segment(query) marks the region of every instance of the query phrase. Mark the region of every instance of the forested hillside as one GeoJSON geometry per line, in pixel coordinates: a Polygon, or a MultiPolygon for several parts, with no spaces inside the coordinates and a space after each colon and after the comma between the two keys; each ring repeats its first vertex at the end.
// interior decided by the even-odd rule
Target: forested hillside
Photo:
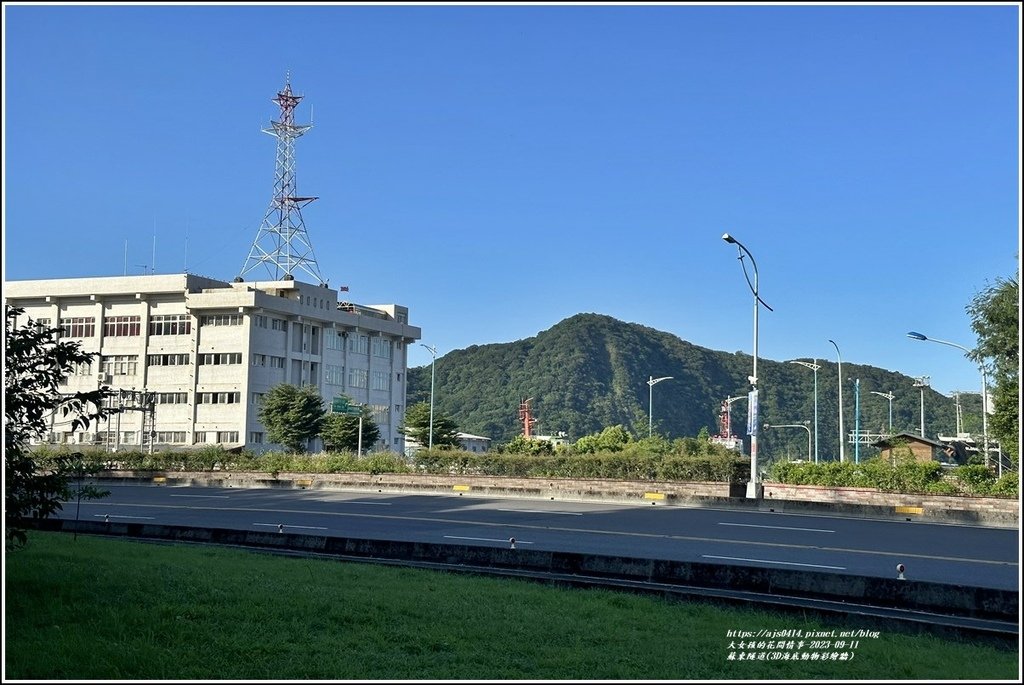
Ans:
{"type": "MultiPolygon", "coordinates": [[[[712,436],[719,432],[718,417],[722,400],[748,393],[751,354],[720,352],[697,346],[671,334],[597,314],[580,314],[564,320],[537,336],[509,343],[473,346],[437,357],[435,369],[435,409],[452,417],[463,432],[486,436],[501,444],[522,431],[517,419],[520,400],[530,397],[537,422],[533,432],[547,435],[563,431],[573,440],[611,425],[622,424],[640,438],[648,435],[649,377],[673,376],[654,387],[654,430],[670,438],[695,436],[705,427],[712,436]]],[[[893,392],[892,415],[893,430],[917,433],[920,425],[920,392],[911,377],[882,369],[843,361],[844,430],[848,433],[855,429],[855,379],[860,379],[860,429],[876,433],[888,430],[889,400],[870,392],[893,392]]],[[[814,372],[798,364],[759,358],[758,366],[763,424],[806,424],[814,434],[814,372]]],[[[838,454],[838,371],[836,363],[818,359],[818,434],[820,455],[827,460],[838,454]]],[[[925,392],[925,432],[929,438],[956,433],[955,400],[926,387],[925,392]]],[[[808,433],[799,427],[764,430],[758,448],[776,456],[805,457],[808,433]]],[[[430,365],[409,369],[408,404],[430,399],[430,365]]],[[[980,397],[976,394],[961,397],[963,430],[980,433],[980,397]]],[[[746,438],[746,399],[732,403],[733,434],[746,438]]],[[[861,458],[877,453],[862,445],[861,458]]],[[[854,446],[846,445],[847,458],[854,458],[854,446]]]]}

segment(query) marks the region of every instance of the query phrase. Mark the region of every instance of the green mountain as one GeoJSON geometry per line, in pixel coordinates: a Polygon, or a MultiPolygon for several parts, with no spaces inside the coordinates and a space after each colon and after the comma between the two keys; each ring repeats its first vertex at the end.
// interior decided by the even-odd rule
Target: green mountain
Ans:
{"type": "MultiPolygon", "coordinates": [[[[728,397],[745,396],[731,404],[732,434],[746,438],[748,376],[753,366],[750,354],[718,352],[692,344],[672,334],[598,314],[581,314],[566,319],[536,336],[509,343],[480,345],[450,352],[435,359],[435,410],[452,417],[462,431],[492,438],[496,444],[506,442],[522,431],[517,412],[522,399],[531,398],[535,434],[554,434],[563,430],[571,440],[620,423],[640,438],[648,435],[650,377],[672,376],[653,387],[654,431],[671,438],[695,436],[705,427],[711,435],[718,434],[721,404],[728,397]]],[[[889,400],[870,391],[892,392],[892,431],[918,433],[922,398],[913,378],[876,367],[843,362],[843,429],[848,434],[856,428],[855,379],[860,379],[860,430],[876,434],[889,431],[889,400]]],[[[758,358],[761,424],[806,424],[814,441],[814,372],[800,365],[758,358]]],[[[835,363],[818,359],[818,442],[821,459],[838,458],[838,369],[835,363]]],[[[798,427],[763,430],[759,439],[759,453],[774,457],[806,458],[809,432],[798,427]]],[[[925,387],[925,432],[929,438],[956,433],[955,400],[925,387]]],[[[408,404],[430,400],[430,365],[409,369],[408,404]]],[[[980,396],[962,396],[963,430],[980,433],[980,396]]],[[[861,459],[878,453],[867,445],[860,445],[861,459]]],[[[846,444],[846,458],[854,459],[855,446],[846,444]]]]}

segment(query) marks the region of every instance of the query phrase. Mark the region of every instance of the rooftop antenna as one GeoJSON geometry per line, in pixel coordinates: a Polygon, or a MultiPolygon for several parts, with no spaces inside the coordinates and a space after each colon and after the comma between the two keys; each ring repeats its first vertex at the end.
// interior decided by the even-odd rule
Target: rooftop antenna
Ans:
{"type": "Polygon", "coordinates": [[[301,269],[313,277],[319,285],[326,282],[320,273],[301,213],[301,208],[319,198],[298,195],[295,174],[295,141],[310,129],[312,125],[299,125],[295,123],[294,111],[303,97],[292,93],[289,70],[284,87],[273,100],[280,107],[280,118],[262,131],[277,138],[275,185],[271,202],[244,266],[234,281],[241,282],[246,274],[262,264],[272,280],[294,280],[294,271],[301,269]]]}
{"type": "Polygon", "coordinates": [[[129,241],[125,240],[124,249],[124,268],[123,275],[127,277],[127,260],[128,246],[128,242],[129,241]]]}
{"type": "Polygon", "coordinates": [[[184,258],[183,273],[188,274],[187,265],[188,243],[188,232],[190,224],[190,219],[188,216],[186,219],[186,227],[184,235],[184,258]]]}

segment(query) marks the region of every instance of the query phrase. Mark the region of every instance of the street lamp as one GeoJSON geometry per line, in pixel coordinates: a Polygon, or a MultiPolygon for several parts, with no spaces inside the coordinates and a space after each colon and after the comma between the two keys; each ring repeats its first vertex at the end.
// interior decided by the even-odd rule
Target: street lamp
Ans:
{"type": "Polygon", "coordinates": [[[890,392],[888,393],[884,393],[876,391],[869,391],[873,394],[886,398],[889,402],[888,427],[890,437],[892,434],[892,401],[894,398],[894,394],[890,392]]]}
{"type": "Polygon", "coordinates": [[[760,498],[760,487],[757,470],[758,407],[757,371],[758,351],[758,320],[759,304],[763,306],[770,311],[774,311],[758,295],[758,273],[756,262],[748,249],[728,233],[724,233],[722,239],[728,243],[737,245],[738,255],[745,278],[754,298],[753,326],[754,330],[753,341],[753,373],[748,379],[751,385],[750,400],[748,406],[748,432],[751,437],[751,474],[747,489],[747,498],[760,498]],[[754,278],[752,284],[747,272],[744,260],[744,253],[750,257],[754,272],[754,278]]]}
{"type": "Polygon", "coordinates": [[[764,423],[764,429],[779,428],[801,428],[807,431],[808,437],[808,445],[807,460],[811,461],[811,431],[807,425],[808,421],[801,424],[772,424],[764,423]]]}
{"type": "Polygon", "coordinates": [[[420,342],[420,345],[424,347],[430,352],[432,357],[431,370],[431,381],[430,402],[429,423],[428,450],[432,450],[433,428],[434,385],[434,370],[436,359],[436,346],[429,346],[420,342]]]}
{"type": "Polygon", "coordinates": [[[838,361],[839,393],[839,411],[838,415],[839,427],[839,438],[840,462],[845,462],[844,437],[843,422],[842,399],[842,364],[840,352],[838,346],[831,338],[829,341],[836,348],[838,361]]]}
{"type": "Polygon", "coordinates": [[[920,402],[920,428],[921,438],[925,437],[925,426],[924,403],[924,388],[929,386],[929,376],[916,377],[913,386],[920,388],[921,397],[920,402]]]}
{"type": "Polygon", "coordinates": [[[661,377],[656,379],[651,375],[647,382],[649,386],[649,437],[651,437],[653,430],[653,386],[662,381],[671,379],[674,377],[661,377]]]}
{"type": "MultiPolygon", "coordinates": [[[[982,375],[982,414],[983,422],[982,426],[985,455],[985,462],[987,466],[990,462],[988,443],[987,420],[988,411],[987,374],[984,363],[979,363],[979,367],[982,375]]],[[[918,332],[911,331],[907,333],[908,337],[917,340],[929,341],[954,347],[963,351],[969,356],[972,351],[967,348],[955,343],[928,337],[918,332]]],[[[1002,474],[1002,458],[1000,454],[998,461],[998,472],[1000,477],[1002,474]]]]}
{"type": "Polygon", "coordinates": [[[789,363],[797,364],[811,369],[814,373],[814,423],[815,427],[814,436],[814,462],[818,463],[819,459],[818,436],[818,390],[817,371],[822,367],[817,364],[817,359],[815,358],[812,363],[805,362],[800,360],[794,360],[789,363]]]}

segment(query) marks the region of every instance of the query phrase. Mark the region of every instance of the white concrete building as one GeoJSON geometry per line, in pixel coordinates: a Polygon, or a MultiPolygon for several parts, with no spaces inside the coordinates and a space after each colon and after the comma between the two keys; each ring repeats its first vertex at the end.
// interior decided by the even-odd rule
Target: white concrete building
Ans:
{"type": "Polygon", "coordinates": [[[291,280],[230,283],[188,274],[13,281],[4,283],[5,304],[25,309],[25,315],[46,326],[63,328],[61,339],[81,341],[83,351],[100,353],[93,365],[79,369],[67,380],[67,391],[94,389],[101,382],[115,388],[154,392],[153,426],[145,424],[145,412],[128,412],[73,434],[67,422],[54,421],[49,442],[127,446],[145,446],[176,447],[212,444],[261,450],[271,448],[257,414],[261,399],[275,384],[316,385],[328,410],[334,397],[344,394],[357,403],[369,405],[380,430],[380,441],[370,449],[402,452],[405,438],[399,431],[406,407],[407,347],[420,338],[420,328],[408,325],[408,308],[398,305],[358,305],[338,301],[338,290],[291,280]]]}

